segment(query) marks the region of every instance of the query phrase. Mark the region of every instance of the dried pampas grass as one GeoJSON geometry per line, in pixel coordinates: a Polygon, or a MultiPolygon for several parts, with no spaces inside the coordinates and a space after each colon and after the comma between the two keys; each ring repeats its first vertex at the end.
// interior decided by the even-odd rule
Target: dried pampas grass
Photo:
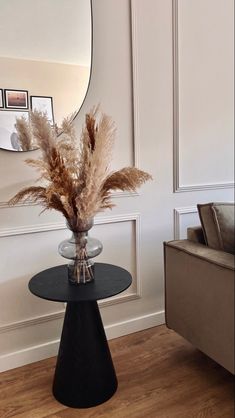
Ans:
{"type": "Polygon", "coordinates": [[[27,151],[32,150],[37,148],[32,133],[30,124],[28,124],[26,120],[23,115],[21,118],[17,118],[16,121],[15,126],[17,133],[19,143],[22,151],[27,151]]]}
{"type": "Polygon", "coordinates": [[[30,138],[31,143],[36,143],[41,151],[41,159],[29,159],[25,162],[38,170],[40,174],[39,179],[45,180],[45,186],[36,186],[28,187],[20,191],[9,201],[10,205],[29,200],[40,203],[46,209],[54,209],[62,213],[66,219],[69,226],[74,231],[79,230],[81,224],[94,217],[96,213],[107,208],[111,208],[115,205],[111,201],[111,194],[112,190],[134,191],[152,177],[149,174],[136,168],[130,167],[111,173],[109,168],[116,129],[113,121],[105,114],[99,114],[99,110],[96,106],[86,116],[85,125],[81,134],[80,142],[78,145],[74,126],[72,122],[73,117],[65,118],[62,124],[59,137],[58,131],[51,127],[45,115],[37,111],[30,112],[30,125],[22,118],[17,120],[17,128],[19,136],[25,140],[30,138]]]}

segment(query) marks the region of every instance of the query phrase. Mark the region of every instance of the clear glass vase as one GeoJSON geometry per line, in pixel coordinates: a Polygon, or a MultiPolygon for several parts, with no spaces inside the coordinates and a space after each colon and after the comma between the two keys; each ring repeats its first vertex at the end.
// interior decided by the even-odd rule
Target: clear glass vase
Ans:
{"type": "Polygon", "coordinates": [[[94,279],[94,269],[93,267],[94,263],[93,258],[99,255],[102,251],[103,247],[101,242],[97,239],[88,236],[88,231],[93,225],[93,220],[80,223],[77,228],[72,230],[69,224],[67,224],[73,235],[68,239],[65,240],[60,243],[58,248],[59,254],[65,258],[70,260],[68,264],[68,278],[70,283],[77,284],[84,284],[90,282],[94,279]]]}

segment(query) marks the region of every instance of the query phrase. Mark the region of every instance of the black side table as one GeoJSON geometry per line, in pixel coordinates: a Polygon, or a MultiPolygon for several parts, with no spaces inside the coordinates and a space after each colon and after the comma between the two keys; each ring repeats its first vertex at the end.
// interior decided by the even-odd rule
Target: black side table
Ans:
{"type": "Polygon", "coordinates": [[[67,303],[60,345],[55,372],[53,386],[53,394],[58,401],[67,406],[77,408],[86,408],[95,406],[106,401],[115,393],[118,383],[98,306],[96,301],[116,295],[129,287],[132,281],[131,274],[122,268],[113,265],[101,263],[95,263],[95,281],[86,284],[74,285],[68,282],[67,265],[62,265],[45,270],[35,275],[29,282],[29,289],[34,295],[47,300],[67,303]]]}

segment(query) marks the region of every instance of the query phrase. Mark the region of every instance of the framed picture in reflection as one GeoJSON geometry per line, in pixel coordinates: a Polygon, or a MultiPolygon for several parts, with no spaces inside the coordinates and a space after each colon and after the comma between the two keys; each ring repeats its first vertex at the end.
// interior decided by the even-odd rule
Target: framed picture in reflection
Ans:
{"type": "Polygon", "coordinates": [[[0,89],[0,108],[3,108],[4,106],[3,93],[3,89],[0,89]]]}
{"type": "Polygon", "coordinates": [[[54,121],[53,102],[53,98],[49,96],[30,96],[31,111],[32,110],[36,110],[46,114],[47,117],[50,124],[53,125],[54,125],[54,121]]]}
{"type": "Polygon", "coordinates": [[[10,89],[6,89],[4,90],[5,96],[5,107],[8,109],[28,109],[28,91],[24,90],[16,90],[10,89]]]}

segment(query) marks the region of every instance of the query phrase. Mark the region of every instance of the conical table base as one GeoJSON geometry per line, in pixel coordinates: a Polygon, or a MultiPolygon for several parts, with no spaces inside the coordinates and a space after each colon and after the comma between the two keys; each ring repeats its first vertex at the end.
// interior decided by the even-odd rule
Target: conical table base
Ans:
{"type": "Polygon", "coordinates": [[[53,393],[56,399],[63,404],[70,407],[81,408],[85,408],[95,406],[109,399],[115,392],[117,388],[117,380],[112,360],[102,322],[98,306],[96,301],[90,302],[70,302],[67,305],[62,334],[55,372],[53,387],[53,393]]]}

